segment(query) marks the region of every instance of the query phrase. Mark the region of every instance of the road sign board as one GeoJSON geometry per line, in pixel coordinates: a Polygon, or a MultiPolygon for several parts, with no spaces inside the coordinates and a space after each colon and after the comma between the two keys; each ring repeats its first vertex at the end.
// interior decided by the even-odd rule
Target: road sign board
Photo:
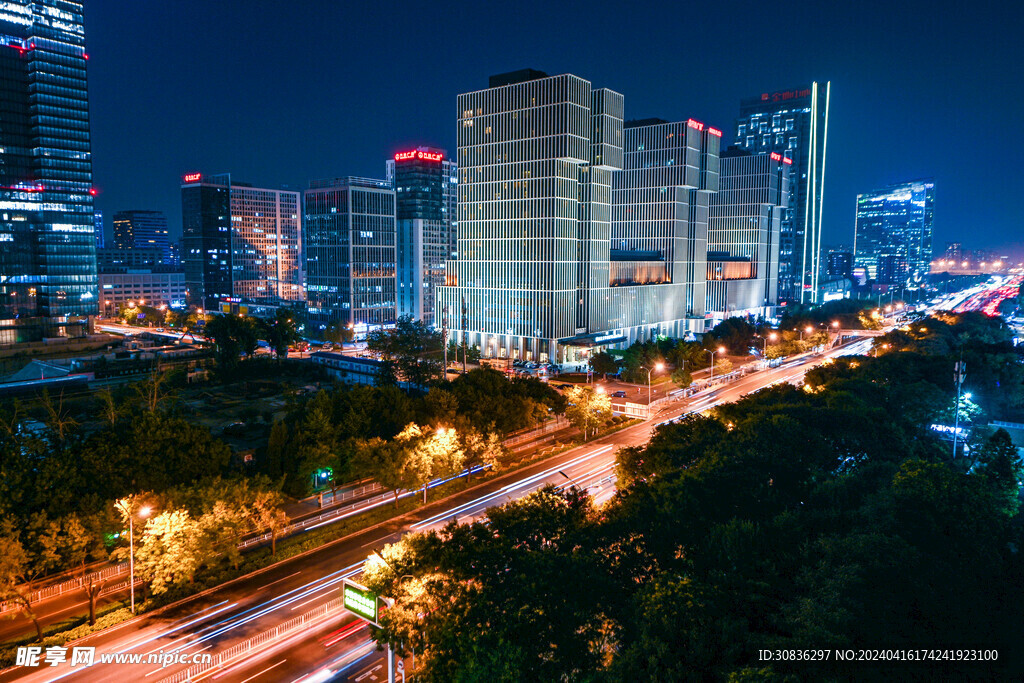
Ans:
{"type": "Polygon", "coordinates": [[[379,615],[382,602],[374,592],[361,585],[349,580],[345,580],[343,586],[343,605],[345,609],[375,625],[379,626],[379,615]]]}

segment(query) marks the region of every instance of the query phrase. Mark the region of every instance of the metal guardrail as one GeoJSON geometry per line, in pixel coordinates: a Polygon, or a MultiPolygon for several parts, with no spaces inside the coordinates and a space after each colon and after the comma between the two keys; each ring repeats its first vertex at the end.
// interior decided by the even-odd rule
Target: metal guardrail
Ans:
{"type": "MultiPolygon", "coordinates": [[[[31,604],[41,600],[58,596],[70,591],[84,588],[92,583],[118,576],[128,571],[128,562],[106,567],[102,569],[79,577],[38,589],[29,594],[28,599],[31,604]]],[[[0,604],[0,613],[17,608],[19,603],[8,600],[0,604]]]]}
{"type": "Polygon", "coordinates": [[[196,664],[162,679],[159,683],[183,683],[192,679],[207,671],[221,666],[235,658],[259,648],[279,638],[301,630],[309,623],[323,619],[343,609],[343,600],[338,597],[321,606],[285,622],[274,628],[263,632],[230,647],[220,653],[214,654],[208,663],[196,664]]]}
{"type": "Polygon", "coordinates": [[[538,436],[563,429],[569,426],[569,421],[563,417],[559,416],[555,419],[546,423],[541,427],[529,430],[508,438],[502,442],[505,447],[512,447],[532,440],[538,436]]]}

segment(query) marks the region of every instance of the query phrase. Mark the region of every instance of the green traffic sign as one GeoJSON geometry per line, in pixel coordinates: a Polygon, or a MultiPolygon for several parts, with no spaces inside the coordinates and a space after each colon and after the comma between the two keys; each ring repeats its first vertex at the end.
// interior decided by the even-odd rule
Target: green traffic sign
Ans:
{"type": "Polygon", "coordinates": [[[380,602],[377,595],[368,589],[353,582],[345,581],[343,588],[343,604],[344,608],[375,625],[379,625],[378,618],[378,610],[380,602]]]}

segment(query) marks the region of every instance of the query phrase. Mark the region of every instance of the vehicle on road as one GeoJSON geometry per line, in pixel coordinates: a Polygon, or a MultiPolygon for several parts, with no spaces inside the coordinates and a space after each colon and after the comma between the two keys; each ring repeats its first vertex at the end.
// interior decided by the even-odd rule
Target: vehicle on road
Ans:
{"type": "Polygon", "coordinates": [[[625,391],[623,390],[619,390],[614,392],[610,395],[613,397],[619,398],[623,398],[627,395],[625,391]]]}

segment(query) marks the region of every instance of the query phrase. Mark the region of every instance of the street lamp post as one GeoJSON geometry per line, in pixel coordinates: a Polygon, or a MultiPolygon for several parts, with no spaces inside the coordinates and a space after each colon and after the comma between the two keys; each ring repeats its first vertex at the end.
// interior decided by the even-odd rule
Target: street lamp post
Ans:
{"type": "Polygon", "coordinates": [[[709,382],[713,381],[714,373],[714,356],[716,352],[721,353],[725,353],[725,347],[721,346],[713,350],[705,349],[706,352],[710,353],[711,357],[710,373],[709,382]]]}
{"type": "MultiPolygon", "coordinates": [[[[129,547],[130,583],[130,608],[133,615],[135,612],[135,599],[134,550],[133,523],[136,512],[135,508],[136,498],[133,496],[116,501],[115,506],[127,520],[129,524],[129,547]]],[[[143,519],[149,515],[152,509],[147,506],[144,506],[137,511],[138,516],[143,519]]]]}
{"type": "Polygon", "coordinates": [[[648,417],[650,417],[651,407],[651,382],[652,374],[653,370],[661,371],[664,367],[662,363],[658,362],[653,367],[648,369],[648,398],[647,411],[648,417]]]}

